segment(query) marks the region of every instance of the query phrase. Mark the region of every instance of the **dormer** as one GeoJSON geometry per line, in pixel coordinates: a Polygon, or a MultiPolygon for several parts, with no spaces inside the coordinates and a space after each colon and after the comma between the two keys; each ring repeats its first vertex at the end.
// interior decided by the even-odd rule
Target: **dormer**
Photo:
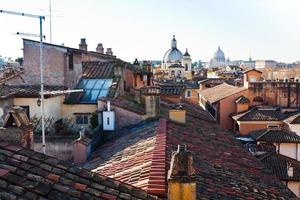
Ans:
{"type": "Polygon", "coordinates": [[[244,87],[248,88],[249,84],[249,83],[261,81],[262,79],[262,72],[258,70],[255,69],[251,69],[244,72],[244,87]]]}
{"type": "Polygon", "coordinates": [[[241,97],[240,95],[240,97],[236,99],[235,104],[236,102],[236,112],[239,113],[246,111],[250,108],[249,107],[250,100],[246,97],[242,95],[241,97]]]}

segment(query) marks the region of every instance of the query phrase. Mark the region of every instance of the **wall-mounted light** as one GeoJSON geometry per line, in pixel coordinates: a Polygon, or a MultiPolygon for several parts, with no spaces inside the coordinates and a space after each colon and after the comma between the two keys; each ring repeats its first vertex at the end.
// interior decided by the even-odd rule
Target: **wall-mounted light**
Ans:
{"type": "Polygon", "coordinates": [[[41,104],[41,99],[38,99],[37,102],[37,104],[40,108],[41,104]]]}

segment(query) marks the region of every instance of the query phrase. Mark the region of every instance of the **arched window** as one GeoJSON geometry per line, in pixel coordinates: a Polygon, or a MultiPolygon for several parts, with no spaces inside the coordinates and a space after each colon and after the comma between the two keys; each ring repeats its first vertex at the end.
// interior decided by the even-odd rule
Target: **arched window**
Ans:
{"type": "Polygon", "coordinates": [[[185,67],[185,71],[188,71],[188,64],[186,62],[185,67]]]}
{"type": "Polygon", "coordinates": [[[171,72],[171,76],[174,77],[175,77],[175,71],[173,69],[171,72]]]}

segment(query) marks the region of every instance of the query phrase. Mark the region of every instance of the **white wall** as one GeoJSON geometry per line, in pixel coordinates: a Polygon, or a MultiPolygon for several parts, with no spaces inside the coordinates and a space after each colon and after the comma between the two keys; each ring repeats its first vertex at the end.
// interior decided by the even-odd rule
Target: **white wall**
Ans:
{"type": "Polygon", "coordinates": [[[300,136],[300,124],[288,124],[288,126],[291,132],[292,131],[296,133],[296,134],[300,136]]]}
{"type": "MultiPolygon", "coordinates": [[[[297,144],[295,143],[281,143],[279,149],[279,153],[285,156],[295,159],[297,159],[297,144]]],[[[299,147],[298,149],[298,159],[299,157],[299,147]]]]}

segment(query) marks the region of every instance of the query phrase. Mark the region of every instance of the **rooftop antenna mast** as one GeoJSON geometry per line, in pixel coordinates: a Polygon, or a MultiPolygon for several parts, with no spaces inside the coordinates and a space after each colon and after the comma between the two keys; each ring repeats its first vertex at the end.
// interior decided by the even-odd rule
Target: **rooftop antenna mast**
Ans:
{"type": "MultiPolygon", "coordinates": [[[[42,147],[44,155],[46,152],[45,135],[45,131],[44,112],[44,77],[43,54],[43,41],[44,37],[43,32],[43,20],[45,20],[45,18],[44,16],[36,15],[25,13],[11,11],[1,10],[0,8],[0,13],[8,14],[12,15],[16,15],[26,17],[34,18],[39,19],[39,24],[40,30],[39,34],[26,34],[32,36],[36,36],[40,38],[40,51],[39,55],[40,71],[40,88],[41,104],[42,132],[42,147]]],[[[23,33],[19,33],[17,34],[21,34],[23,33]]]]}
{"type": "Polygon", "coordinates": [[[52,0],[49,0],[49,5],[50,19],[49,17],[50,21],[50,43],[52,43],[52,7],[51,3],[52,5],[52,0]]]}

